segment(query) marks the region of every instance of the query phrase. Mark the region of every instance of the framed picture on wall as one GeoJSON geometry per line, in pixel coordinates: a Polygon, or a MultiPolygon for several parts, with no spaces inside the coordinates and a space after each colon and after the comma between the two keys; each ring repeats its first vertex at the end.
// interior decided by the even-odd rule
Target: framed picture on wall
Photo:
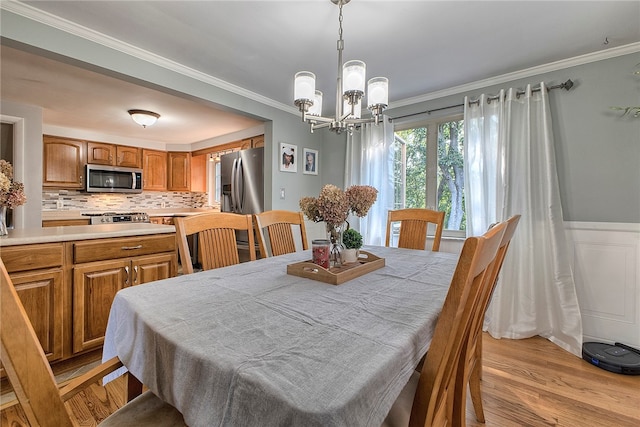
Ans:
{"type": "Polygon", "coordinates": [[[305,174],[318,175],[318,151],[313,149],[303,148],[303,160],[304,166],[303,173],[305,174]]]}
{"type": "Polygon", "coordinates": [[[287,172],[297,172],[297,146],[285,143],[280,143],[280,171],[287,172]]]}

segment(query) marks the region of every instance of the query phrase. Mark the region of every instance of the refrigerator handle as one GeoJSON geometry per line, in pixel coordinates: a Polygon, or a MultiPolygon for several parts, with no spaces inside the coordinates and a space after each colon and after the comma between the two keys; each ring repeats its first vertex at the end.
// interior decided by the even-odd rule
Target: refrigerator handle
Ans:
{"type": "Polygon", "coordinates": [[[235,187],[235,179],[237,171],[236,170],[237,159],[234,159],[231,171],[231,191],[230,198],[231,196],[230,208],[230,212],[236,212],[235,187]]]}
{"type": "Polygon", "coordinates": [[[243,196],[244,190],[242,158],[239,156],[236,172],[236,197],[237,213],[243,213],[243,201],[244,197],[243,196]]]}

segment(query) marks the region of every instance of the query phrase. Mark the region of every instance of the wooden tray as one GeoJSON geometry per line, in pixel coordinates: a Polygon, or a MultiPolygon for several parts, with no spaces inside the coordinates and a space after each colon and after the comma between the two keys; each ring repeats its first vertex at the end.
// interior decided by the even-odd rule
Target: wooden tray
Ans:
{"type": "Polygon", "coordinates": [[[361,251],[357,262],[344,264],[340,267],[335,267],[326,269],[310,261],[305,261],[287,265],[287,274],[293,275],[320,281],[334,285],[339,285],[345,282],[385,266],[385,259],[377,256],[366,251],[361,251]]]}

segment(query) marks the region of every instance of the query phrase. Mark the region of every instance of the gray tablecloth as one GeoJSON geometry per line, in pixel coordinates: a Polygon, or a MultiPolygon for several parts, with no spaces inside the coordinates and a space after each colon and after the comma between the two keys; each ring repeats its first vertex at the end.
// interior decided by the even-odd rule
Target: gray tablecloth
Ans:
{"type": "Polygon", "coordinates": [[[286,255],[127,288],[118,293],[112,306],[107,329],[103,356],[105,360],[117,354],[128,369],[155,393],[179,409],[190,426],[379,426],[418,362],[428,349],[437,317],[443,303],[458,257],[453,254],[374,247],[368,251],[387,259],[385,267],[338,286],[286,274],[286,264],[310,259],[310,251],[286,255]]]}

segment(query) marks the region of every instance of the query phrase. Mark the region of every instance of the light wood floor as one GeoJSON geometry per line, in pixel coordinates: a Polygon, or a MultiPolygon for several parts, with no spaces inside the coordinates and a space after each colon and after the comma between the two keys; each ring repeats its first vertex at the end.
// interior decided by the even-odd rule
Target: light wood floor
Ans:
{"type": "MultiPolygon", "coordinates": [[[[640,376],[631,376],[612,373],[593,366],[579,358],[568,353],[544,339],[537,337],[524,340],[495,340],[484,334],[484,361],[482,389],[486,420],[486,425],[476,422],[470,402],[467,413],[467,426],[507,427],[516,426],[630,427],[640,426],[640,376]]],[[[122,383],[115,381],[104,387],[96,385],[74,397],[68,404],[74,416],[78,426],[93,426],[122,404],[122,383]]],[[[28,426],[17,404],[1,411],[1,427],[28,426]]]]}

